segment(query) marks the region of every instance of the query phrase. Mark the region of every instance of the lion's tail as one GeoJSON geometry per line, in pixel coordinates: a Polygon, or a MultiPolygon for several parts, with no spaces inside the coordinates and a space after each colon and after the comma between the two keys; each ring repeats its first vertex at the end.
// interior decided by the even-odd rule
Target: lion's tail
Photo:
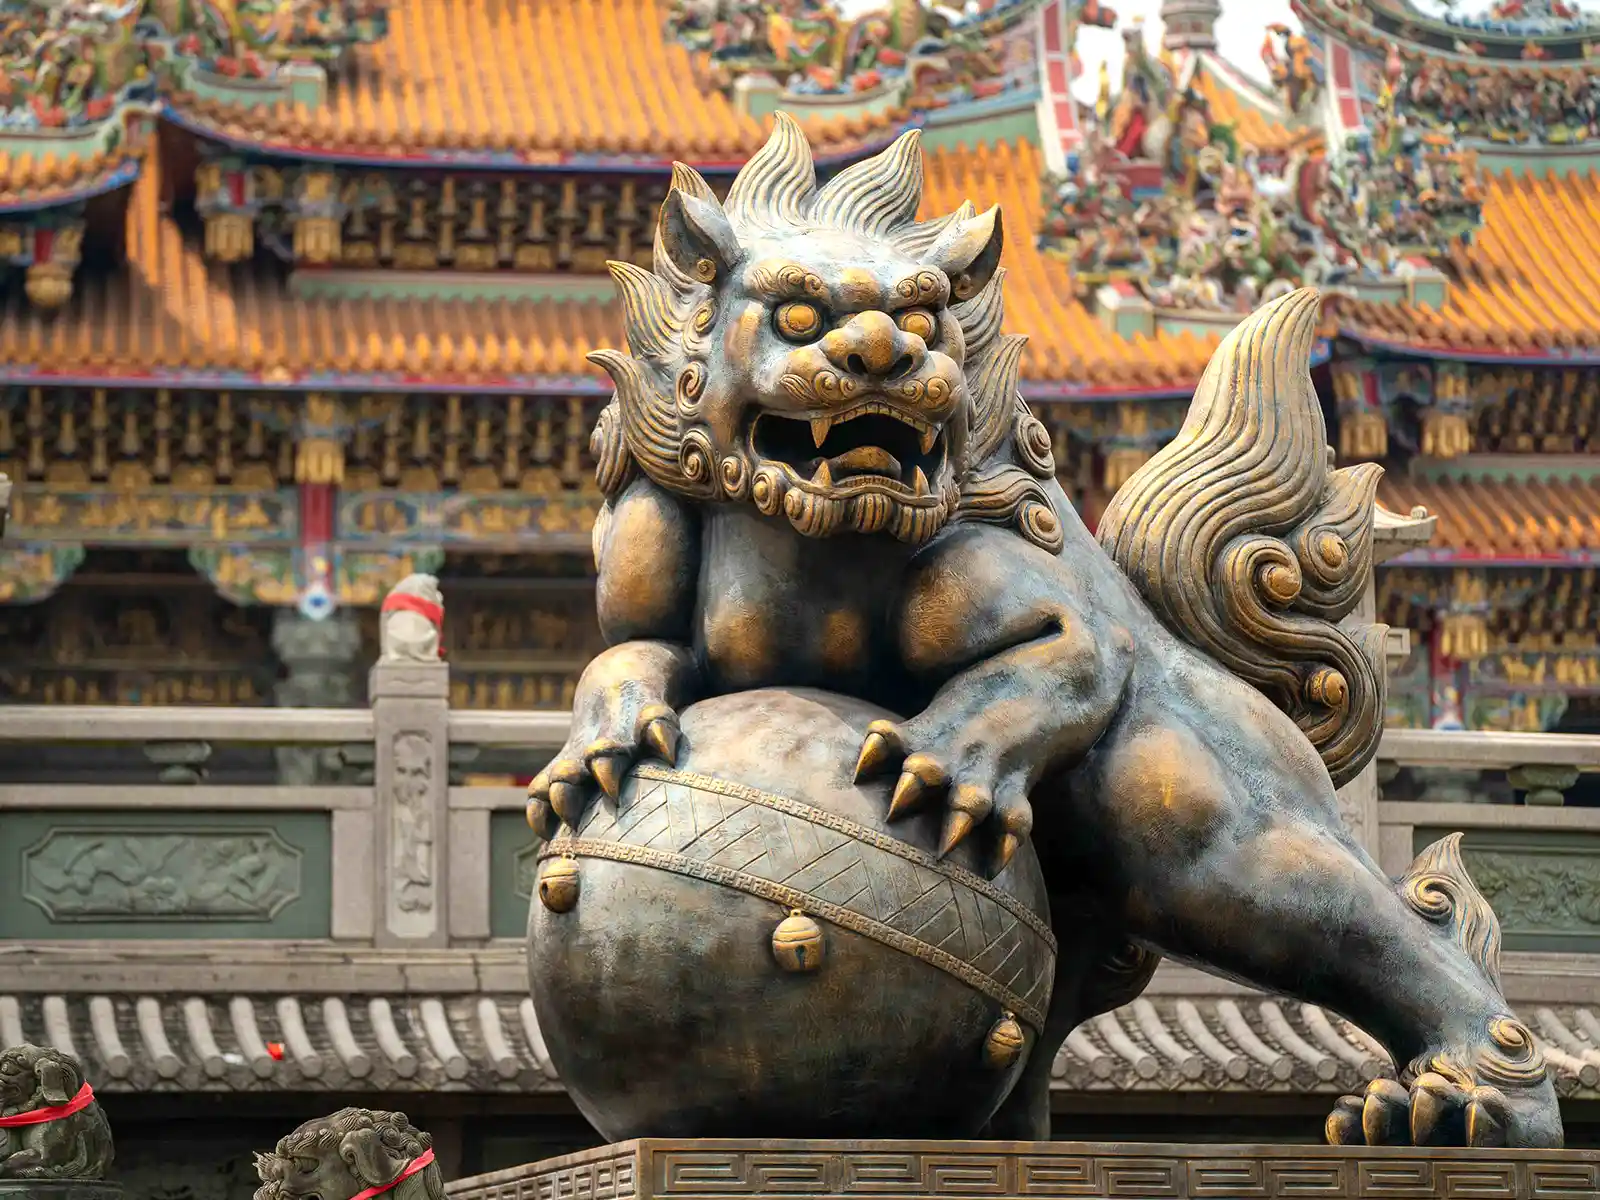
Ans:
{"type": "Polygon", "coordinates": [[[1099,540],[1168,628],[1259,688],[1292,717],[1317,748],[1337,785],[1352,779],[1371,759],[1381,735],[1385,702],[1382,626],[1340,627],[1361,599],[1372,570],[1372,527],[1380,467],[1369,463],[1336,471],[1308,366],[1322,303],[1315,289],[1300,289],[1258,309],[1235,328],[1214,352],[1179,435],[1136,472],[1113,498],[1099,526],[1099,540]]]}

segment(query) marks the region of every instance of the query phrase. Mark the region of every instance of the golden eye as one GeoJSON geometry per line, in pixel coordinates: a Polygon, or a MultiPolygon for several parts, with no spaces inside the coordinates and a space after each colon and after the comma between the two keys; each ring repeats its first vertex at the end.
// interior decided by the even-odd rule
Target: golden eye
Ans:
{"type": "Polygon", "coordinates": [[[930,345],[935,338],[938,327],[936,319],[932,313],[923,309],[913,309],[900,314],[897,323],[901,330],[918,337],[930,345]]]}
{"type": "Polygon", "coordinates": [[[776,312],[776,326],[779,333],[787,339],[799,342],[811,341],[820,333],[822,324],[821,313],[815,306],[804,302],[792,302],[782,305],[776,312]]]}

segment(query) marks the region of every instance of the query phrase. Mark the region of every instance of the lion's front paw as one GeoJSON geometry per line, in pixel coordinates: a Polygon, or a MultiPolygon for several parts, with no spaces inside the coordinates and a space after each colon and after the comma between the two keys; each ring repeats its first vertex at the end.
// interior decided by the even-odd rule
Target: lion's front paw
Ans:
{"type": "Polygon", "coordinates": [[[1363,1096],[1342,1096],[1324,1124],[1327,1141],[1334,1145],[1406,1146],[1543,1147],[1561,1145],[1561,1125],[1554,1091],[1548,1081],[1531,1087],[1500,1088],[1479,1084],[1467,1070],[1452,1070],[1448,1074],[1430,1070],[1417,1075],[1409,1086],[1387,1078],[1372,1080],[1363,1096]]]}
{"type": "Polygon", "coordinates": [[[551,837],[559,823],[575,829],[599,792],[615,801],[630,765],[641,756],[655,757],[670,766],[675,764],[680,733],[677,714],[665,703],[639,703],[637,697],[620,688],[613,694],[601,696],[597,703],[585,706],[587,718],[576,717],[565,747],[528,785],[527,820],[540,837],[551,837]]]}
{"type": "Polygon", "coordinates": [[[1023,774],[1001,771],[997,746],[974,738],[928,736],[928,723],[921,718],[901,725],[881,720],[870,723],[854,770],[857,783],[899,771],[888,815],[892,821],[919,810],[939,798],[947,809],[940,844],[940,855],[948,854],[981,825],[987,824],[999,831],[993,873],[1003,870],[1032,829],[1032,811],[1023,774]]]}

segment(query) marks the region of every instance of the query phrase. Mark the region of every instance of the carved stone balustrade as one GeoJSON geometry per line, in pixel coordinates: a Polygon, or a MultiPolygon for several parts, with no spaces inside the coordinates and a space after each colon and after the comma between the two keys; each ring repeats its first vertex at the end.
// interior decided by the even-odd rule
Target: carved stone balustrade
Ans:
{"type": "MultiPolygon", "coordinates": [[[[523,935],[537,845],[523,818],[523,788],[485,785],[462,769],[492,761],[531,776],[564,740],[569,716],[559,711],[479,711],[448,708],[447,665],[379,663],[371,708],[0,707],[0,841],[20,869],[0,875],[0,1042],[66,1040],[115,1092],[181,1085],[205,1091],[471,1088],[489,1092],[552,1092],[560,1089],[526,993],[523,935]],[[28,756],[51,745],[85,754],[106,744],[139,747],[143,774],[104,782],[47,783],[28,756]],[[341,758],[350,769],[302,786],[230,782],[229,753],[316,750],[341,758]]],[[[1568,1098],[1600,1100],[1600,807],[1541,805],[1538,793],[1600,766],[1600,737],[1391,730],[1378,755],[1387,774],[1421,766],[1510,773],[1532,803],[1432,804],[1386,798],[1373,801],[1368,844],[1387,871],[1398,874],[1421,844],[1462,829],[1468,866],[1504,921],[1507,994],[1531,1022],[1568,1098]]],[[[1367,1079],[1385,1055],[1366,1034],[1319,1010],[1268,998],[1186,968],[1164,964],[1143,998],[1074,1032],[1056,1065],[1056,1085],[1067,1093],[1173,1090],[1336,1094],[1367,1079]]]]}

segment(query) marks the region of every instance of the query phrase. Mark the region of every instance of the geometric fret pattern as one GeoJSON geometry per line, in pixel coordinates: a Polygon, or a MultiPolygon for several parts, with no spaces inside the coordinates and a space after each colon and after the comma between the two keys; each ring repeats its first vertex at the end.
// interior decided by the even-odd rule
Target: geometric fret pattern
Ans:
{"type": "Polygon", "coordinates": [[[698,1200],[711,1197],[894,1197],[917,1200],[951,1197],[1077,1197],[1083,1200],[1283,1200],[1319,1197],[1328,1200],[1570,1200],[1595,1196],[1600,1188],[1600,1162],[1588,1151],[1472,1150],[1296,1146],[1152,1145],[1136,1147],[1077,1143],[878,1143],[774,1142],[750,1144],[645,1139],[450,1183],[445,1190],[451,1200],[698,1200]]]}
{"type": "Polygon", "coordinates": [[[738,784],[641,763],[619,806],[593,805],[574,836],[560,836],[548,843],[539,857],[594,857],[645,865],[732,888],[849,929],[925,961],[986,994],[1036,1028],[1042,1026],[1053,981],[1055,940],[1042,918],[1013,897],[977,875],[835,814],[738,784]]]}

